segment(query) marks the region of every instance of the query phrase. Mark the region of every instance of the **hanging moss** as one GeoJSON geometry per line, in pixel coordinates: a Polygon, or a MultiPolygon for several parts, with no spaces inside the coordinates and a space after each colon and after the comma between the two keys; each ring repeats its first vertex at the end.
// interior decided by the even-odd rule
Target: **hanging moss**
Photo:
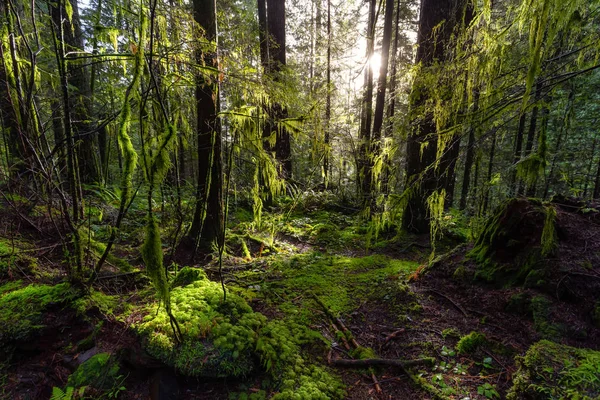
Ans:
{"type": "Polygon", "coordinates": [[[169,299],[169,288],[163,263],[163,257],[162,246],[159,228],[156,219],[152,217],[150,217],[147,222],[146,229],[146,237],[143,245],[141,251],[144,262],[146,266],[147,273],[159,295],[159,297],[165,306],[168,307],[169,299]]]}

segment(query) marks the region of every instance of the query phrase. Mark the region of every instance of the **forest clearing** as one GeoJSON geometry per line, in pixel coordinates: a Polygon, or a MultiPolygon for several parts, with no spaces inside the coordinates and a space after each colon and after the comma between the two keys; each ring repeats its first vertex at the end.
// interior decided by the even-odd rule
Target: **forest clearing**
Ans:
{"type": "Polygon", "coordinates": [[[122,399],[182,400],[351,399],[479,399],[600,399],[600,0],[583,0],[1,0],[0,19],[0,398],[21,400],[122,399]]]}

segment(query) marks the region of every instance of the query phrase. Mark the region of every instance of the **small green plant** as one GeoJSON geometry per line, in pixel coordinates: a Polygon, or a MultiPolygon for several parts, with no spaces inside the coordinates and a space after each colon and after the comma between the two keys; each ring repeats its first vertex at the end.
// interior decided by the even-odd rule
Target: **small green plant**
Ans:
{"type": "Polygon", "coordinates": [[[456,394],[456,390],[445,382],[443,375],[440,372],[432,377],[432,383],[438,387],[439,387],[441,392],[445,395],[447,396],[451,395],[456,394]]]}
{"type": "Polygon", "coordinates": [[[467,366],[463,365],[464,364],[457,363],[452,370],[453,373],[459,375],[467,375],[468,370],[467,366]]]}
{"type": "Polygon", "coordinates": [[[67,387],[64,391],[58,387],[53,387],[51,396],[49,400],[69,400],[82,399],[86,388],[85,386],[77,389],[73,387],[67,387]]]}
{"type": "Polygon", "coordinates": [[[487,341],[484,334],[474,331],[467,335],[463,336],[456,345],[456,349],[459,354],[470,354],[476,351],[480,347],[484,345],[487,341]]]}
{"type": "Polygon", "coordinates": [[[488,399],[500,398],[500,396],[494,386],[487,382],[482,385],[478,386],[477,391],[478,394],[484,396],[488,399]]]}
{"type": "Polygon", "coordinates": [[[456,352],[452,349],[444,345],[442,348],[441,353],[442,356],[453,357],[456,355],[456,352]]]}
{"type": "Polygon", "coordinates": [[[484,358],[484,359],[482,364],[484,368],[488,369],[492,369],[493,368],[492,363],[492,359],[493,358],[489,357],[484,358]]]}

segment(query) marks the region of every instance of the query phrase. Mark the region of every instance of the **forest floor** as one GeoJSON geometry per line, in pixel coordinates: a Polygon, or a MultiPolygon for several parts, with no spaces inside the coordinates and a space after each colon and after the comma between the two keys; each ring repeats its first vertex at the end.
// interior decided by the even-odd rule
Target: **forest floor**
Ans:
{"type": "MultiPolygon", "coordinates": [[[[334,393],[347,399],[504,399],[527,369],[527,350],[542,338],[579,348],[600,349],[600,339],[597,285],[600,281],[600,226],[584,215],[558,210],[560,256],[549,263],[558,267],[554,275],[523,284],[499,285],[472,279],[478,267],[472,257],[465,256],[474,245],[447,241],[437,245],[436,254],[455,249],[430,263],[430,238],[382,232],[374,238],[354,215],[311,208],[291,213],[264,215],[261,230],[242,207],[234,213],[221,275],[230,292],[251,305],[252,311],[292,327],[301,326],[319,338],[299,344],[302,363],[319,366],[312,378],[318,381],[321,373],[331,374],[333,380],[323,377],[321,393],[334,393]],[[421,360],[414,366],[339,367],[338,360],[421,360]],[[342,382],[343,393],[332,388],[342,382]]],[[[106,270],[83,298],[56,285],[65,278],[64,252],[51,228],[43,208],[26,208],[19,201],[5,202],[0,210],[4,222],[0,237],[0,303],[0,315],[0,399],[91,398],[152,399],[268,399],[281,389],[276,375],[262,367],[236,378],[183,377],[182,367],[172,369],[145,352],[139,328],[158,311],[154,290],[146,277],[139,253],[143,223],[131,222],[106,270]],[[101,361],[104,354],[116,356],[119,367],[101,373],[112,377],[110,382],[75,384],[87,360],[101,361]],[[20,301],[18,312],[5,307],[20,301]],[[44,287],[42,295],[25,287],[44,287]],[[87,387],[77,398],[78,385],[87,387]]],[[[454,239],[468,236],[457,217],[448,216],[446,230],[454,239]]],[[[220,279],[217,261],[191,265],[203,269],[214,282],[220,279]]],[[[175,263],[170,266],[172,276],[184,265],[189,254],[175,252],[175,263]]],[[[97,240],[102,237],[105,222],[99,217],[89,225],[97,240]]],[[[584,378],[582,391],[592,399],[599,386],[589,387],[584,378]]],[[[558,382],[562,367],[553,364],[547,372],[558,382]]],[[[544,222],[533,222],[532,232],[541,230],[544,222]]],[[[336,396],[324,394],[297,398],[328,398],[336,396]]],[[[586,360],[596,360],[597,353],[583,355],[586,360]]],[[[600,376],[600,370],[593,370],[590,376],[600,376]]],[[[165,254],[172,253],[165,243],[165,254]]]]}

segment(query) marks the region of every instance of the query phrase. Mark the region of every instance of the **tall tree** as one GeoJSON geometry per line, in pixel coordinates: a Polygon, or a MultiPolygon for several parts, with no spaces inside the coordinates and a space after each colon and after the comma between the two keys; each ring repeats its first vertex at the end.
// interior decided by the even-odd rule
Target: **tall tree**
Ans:
{"type": "MultiPolygon", "coordinates": [[[[261,60],[265,74],[269,75],[274,82],[281,82],[281,75],[286,64],[285,0],[258,0],[259,28],[259,36],[261,47],[261,60]]],[[[284,105],[277,101],[273,101],[267,109],[268,119],[265,124],[264,134],[265,138],[275,135],[275,145],[273,149],[265,142],[265,150],[274,150],[276,159],[279,163],[280,175],[284,178],[291,178],[292,171],[291,148],[291,143],[289,131],[283,127],[282,120],[287,118],[288,112],[284,105]]]]}
{"type": "Polygon", "coordinates": [[[384,27],[381,51],[381,64],[378,79],[373,127],[371,138],[371,147],[368,159],[368,167],[364,175],[365,183],[363,186],[365,191],[365,197],[369,196],[369,206],[374,206],[374,196],[375,188],[373,184],[374,176],[374,167],[375,159],[380,155],[381,147],[381,135],[383,126],[386,91],[387,86],[389,57],[392,33],[392,29],[394,5],[394,0],[385,0],[385,6],[384,27]]]}
{"type": "Polygon", "coordinates": [[[373,102],[373,70],[369,65],[374,53],[374,40],[376,21],[376,0],[369,0],[369,13],[367,29],[367,42],[366,57],[367,63],[364,74],[364,79],[363,94],[361,108],[361,115],[359,137],[359,149],[357,163],[357,169],[358,173],[357,180],[357,188],[362,197],[364,203],[370,194],[370,177],[367,176],[370,172],[369,163],[369,153],[371,141],[371,130],[373,114],[372,104],[373,102]]]}
{"type": "MultiPolygon", "coordinates": [[[[215,74],[208,74],[197,77],[195,93],[197,118],[196,133],[198,163],[196,197],[196,205],[189,236],[195,239],[196,247],[200,245],[201,250],[210,250],[211,243],[221,238],[224,233],[222,190],[222,141],[218,116],[219,105],[218,78],[215,74]]],[[[216,0],[193,0],[194,19],[204,30],[205,38],[210,42],[209,49],[197,49],[196,61],[198,65],[213,68],[218,68],[217,44],[216,0]]]]}
{"type": "MultiPolygon", "coordinates": [[[[414,116],[410,133],[407,142],[407,181],[408,199],[403,217],[403,229],[418,233],[425,233],[429,231],[429,214],[427,201],[435,192],[444,188],[443,182],[436,170],[438,149],[438,135],[436,123],[432,110],[427,107],[428,100],[432,98],[433,88],[429,87],[431,83],[427,78],[429,70],[444,63],[447,58],[447,47],[450,41],[452,33],[457,25],[457,11],[462,10],[464,6],[463,0],[422,0],[420,13],[417,43],[416,63],[420,65],[420,69],[414,81],[410,99],[411,108],[413,113],[420,112],[419,116],[414,116]]],[[[437,68],[436,73],[441,72],[437,68]]]]}
{"type": "Polygon", "coordinates": [[[64,49],[66,61],[66,71],[67,76],[69,101],[71,109],[69,113],[71,119],[70,123],[73,131],[73,138],[76,146],[78,171],[80,179],[83,183],[93,183],[101,181],[100,165],[97,148],[97,135],[92,128],[91,85],[89,70],[84,63],[75,61],[84,50],[84,40],[77,0],[65,0],[57,3],[49,2],[52,19],[57,29],[57,33],[64,49]]]}

